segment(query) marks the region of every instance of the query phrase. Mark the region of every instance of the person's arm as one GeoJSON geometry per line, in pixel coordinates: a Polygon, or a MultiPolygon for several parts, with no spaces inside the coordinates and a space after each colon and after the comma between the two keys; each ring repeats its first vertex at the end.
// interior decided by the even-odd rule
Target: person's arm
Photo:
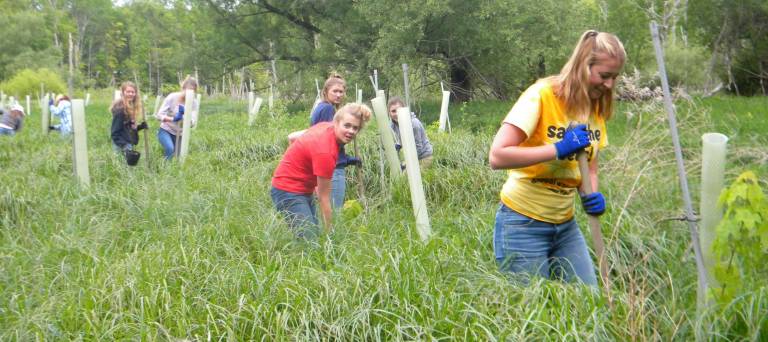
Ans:
{"type": "Polygon", "coordinates": [[[49,110],[52,116],[61,117],[62,111],[58,106],[57,104],[51,104],[49,107],[49,110]]]}
{"type": "Polygon", "coordinates": [[[173,102],[173,93],[165,98],[162,104],[155,115],[155,118],[162,122],[172,122],[173,118],[172,114],[173,114],[172,106],[173,102]]]}
{"type": "Polygon", "coordinates": [[[328,233],[332,230],[332,222],[331,191],[331,179],[317,176],[317,194],[319,202],[320,209],[322,221],[325,228],[328,233]]]}
{"type": "Polygon", "coordinates": [[[124,123],[124,116],[122,111],[117,109],[113,109],[112,121],[111,126],[111,138],[113,143],[119,147],[123,147],[126,143],[123,138],[122,132],[124,129],[123,121],[124,123]]]}
{"type": "Polygon", "coordinates": [[[598,157],[599,153],[596,153],[592,160],[589,163],[589,175],[592,187],[592,191],[594,192],[598,192],[598,157]]]}
{"type": "Polygon", "coordinates": [[[489,153],[489,161],[492,169],[511,169],[524,167],[555,159],[556,157],[556,150],[554,145],[550,144],[532,147],[521,147],[518,145],[527,139],[525,132],[521,129],[509,123],[502,123],[492,143],[489,153]]]}
{"type": "Polygon", "coordinates": [[[425,129],[423,125],[418,119],[414,118],[412,121],[414,138],[415,139],[416,149],[419,159],[423,159],[424,158],[432,155],[432,151],[425,129]]]}

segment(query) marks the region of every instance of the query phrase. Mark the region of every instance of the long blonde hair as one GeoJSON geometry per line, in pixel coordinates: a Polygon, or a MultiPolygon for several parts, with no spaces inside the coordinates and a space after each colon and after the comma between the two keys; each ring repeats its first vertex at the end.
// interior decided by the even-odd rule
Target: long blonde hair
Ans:
{"type": "Polygon", "coordinates": [[[608,120],[613,112],[613,93],[612,88],[603,93],[599,99],[593,101],[589,96],[588,91],[590,72],[590,67],[598,62],[602,54],[615,59],[623,66],[626,58],[626,53],[622,43],[616,36],[610,33],[589,30],[583,33],[571,56],[558,75],[551,77],[554,81],[555,94],[565,102],[567,116],[574,118],[588,117],[597,105],[599,115],[608,120]]]}
{"type": "Polygon", "coordinates": [[[120,91],[121,89],[121,96],[119,100],[114,101],[110,107],[110,112],[115,108],[122,108],[126,116],[126,120],[130,122],[135,122],[136,120],[137,113],[143,113],[143,109],[142,102],[140,96],[138,87],[134,83],[130,81],[126,81],[121,84],[120,91]],[[128,87],[134,88],[136,94],[132,101],[128,101],[123,94],[128,87]]]}
{"type": "MultiPolygon", "coordinates": [[[[333,72],[325,82],[321,93],[322,99],[327,102],[332,103],[328,99],[328,93],[331,87],[337,85],[341,86],[346,90],[346,85],[345,81],[342,76],[335,72],[333,72]]],[[[340,105],[332,104],[337,111],[340,105]]]]}

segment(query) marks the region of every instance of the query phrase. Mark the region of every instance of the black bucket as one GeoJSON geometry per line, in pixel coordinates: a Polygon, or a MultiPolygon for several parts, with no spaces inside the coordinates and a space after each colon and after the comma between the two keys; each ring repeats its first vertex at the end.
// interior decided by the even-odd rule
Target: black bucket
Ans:
{"type": "Polygon", "coordinates": [[[141,154],[139,152],[132,150],[126,150],[125,153],[126,161],[128,165],[133,166],[137,165],[138,162],[141,154]]]}

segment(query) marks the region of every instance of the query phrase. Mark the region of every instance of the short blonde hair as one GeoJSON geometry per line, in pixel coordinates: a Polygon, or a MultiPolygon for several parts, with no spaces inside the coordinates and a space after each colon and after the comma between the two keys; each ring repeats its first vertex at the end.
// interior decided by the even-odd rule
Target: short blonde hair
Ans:
{"type": "Polygon", "coordinates": [[[340,121],[344,114],[349,114],[356,118],[360,119],[360,129],[362,129],[369,120],[371,116],[371,109],[367,106],[363,104],[353,103],[345,105],[335,113],[333,121],[336,123],[340,121]]]}

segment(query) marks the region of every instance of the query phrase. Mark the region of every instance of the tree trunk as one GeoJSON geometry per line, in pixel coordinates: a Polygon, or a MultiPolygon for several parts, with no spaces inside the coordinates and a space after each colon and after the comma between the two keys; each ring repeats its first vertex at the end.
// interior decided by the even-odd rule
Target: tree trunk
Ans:
{"type": "Polygon", "coordinates": [[[465,102],[471,99],[472,89],[469,74],[469,66],[464,58],[449,61],[450,73],[450,87],[453,95],[451,99],[455,102],[465,102]]]}

